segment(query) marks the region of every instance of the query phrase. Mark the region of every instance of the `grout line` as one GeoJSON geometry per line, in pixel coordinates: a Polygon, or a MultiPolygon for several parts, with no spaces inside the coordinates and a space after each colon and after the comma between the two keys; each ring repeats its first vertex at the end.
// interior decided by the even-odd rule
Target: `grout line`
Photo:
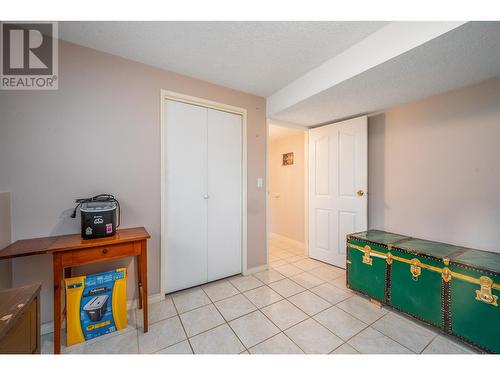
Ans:
{"type": "MultiPolygon", "coordinates": [[[[193,354],[194,354],[194,351],[188,336],[186,330],[182,321],[182,319],[180,319],[180,315],[174,300],[174,298],[172,298],[172,302],[177,313],[177,315],[176,315],[179,320],[184,332],[188,343],[190,347],[193,354]]],[[[170,347],[169,345],[167,348],[170,347]]],[[[175,345],[174,343],[173,345],[175,345]]],[[[160,350],[162,350],[161,348],[160,350]]]]}

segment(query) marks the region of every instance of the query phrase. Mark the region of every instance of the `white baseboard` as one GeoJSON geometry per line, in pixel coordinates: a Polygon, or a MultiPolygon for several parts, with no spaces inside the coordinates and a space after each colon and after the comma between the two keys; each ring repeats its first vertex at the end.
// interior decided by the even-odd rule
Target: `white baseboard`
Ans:
{"type": "Polygon", "coordinates": [[[268,265],[266,264],[264,265],[263,265],[247,269],[247,270],[244,274],[245,276],[264,271],[268,269],[268,265]]]}
{"type": "MultiPolygon", "coordinates": [[[[40,333],[42,335],[48,334],[54,332],[54,326],[53,321],[49,321],[51,322],[46,322],[41,324],[40,333]]],[[[159,302],[165,299],[165,296],[160,293],[148,296],[148,303],[150,304],[154,303],[159,302]]],[[[138,299],[135,299],[127,301],[127,310],[129,310],[137,308],[138,304],[138,299]]],[[[62,324],[62,328],[65,328],[65,319],[62,324]]]]}
{"type": "MultiPolygon", "coordinates": [[[[164,300],[165,299],[165,295],[163,295],[160,293],[152,295],[150,295],[148,297],[148,303],[150,304],[159,302],[164,300]]],[[[134,309],[138,307],[138,299],[132,299],[134,300],[127,301],[127,310],[134,309]]]]}
{"type": "Polygon", "coordinates": [[[305,251],[305,247],[304,242],[301,242],[282,235],[270,232],[270,239],[273,239],[281,241],[289,245],[294,247],[305,251]]]}

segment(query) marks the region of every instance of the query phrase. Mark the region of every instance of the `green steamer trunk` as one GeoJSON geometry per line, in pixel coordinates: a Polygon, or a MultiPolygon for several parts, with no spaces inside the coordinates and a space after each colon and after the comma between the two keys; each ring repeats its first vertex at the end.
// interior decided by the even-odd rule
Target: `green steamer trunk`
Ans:
{"type": "Polygon", "coordinates": [[[387,291],[386,284],[390,281],[386,259],[388,251],[388,244],[397,242],[406,239],[407,237],[380,231],[369,231],[349,240],[347,251],[347,283],[349,288],[363,293],[380,302],[387,302],[387,291]],[[350,248],[355,250],[350,252],[350,248]]]}
{"type": "Polygon", "coordinates": [[[449,265],[453,275],[450,281],[450,317],[447,328],[451,333],[467,342],[477,345],[489,352],[500,353],[500,258],[497,254],[468,249],[470,250],[454,258],[449,265]]]}
{"type": "Polygon", "coordinates": [[[348,287],[438,328],[448,334],[455,336],[472,345],[487,352],[500,353],[500,309],[499,305],[500,285],[500,254],[471,249],[374,230],[347,235],[347,283],[348,287]]]}

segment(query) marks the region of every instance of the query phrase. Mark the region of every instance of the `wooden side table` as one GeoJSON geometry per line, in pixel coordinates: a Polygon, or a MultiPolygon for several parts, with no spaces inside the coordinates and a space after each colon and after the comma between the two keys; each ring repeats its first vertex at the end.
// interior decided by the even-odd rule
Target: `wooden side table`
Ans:
{"type": "Polygon", "coordinates": [[[83,240],[79,234],[42,238],[17,241],[0,251],[0,259],[4,259],[46,253],[52,254],[53,260],[54,306],[54,353],[59,355],[61,348],[61,326],[63,317],[62,308],[62,293],[64,289],[64,277],[70,277],[72,267],[101,262],[131,256],[135,256],[137,260],[139,297],[139,308],[143,310],[143,326],[144,332],[148,332],[147,248],[147,240],[151,237],[144,227],[119,229],[114,236],[96,239],[83,240]]]}

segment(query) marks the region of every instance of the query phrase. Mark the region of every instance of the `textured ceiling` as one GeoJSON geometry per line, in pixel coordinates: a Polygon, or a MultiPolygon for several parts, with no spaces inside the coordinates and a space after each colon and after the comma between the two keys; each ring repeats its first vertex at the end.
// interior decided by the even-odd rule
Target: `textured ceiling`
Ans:
{"type": "Polygon", "coordinates": [[[295,79],[358,42],[370,34],[386,25],[388,22],[361,22],[59,22],[59,35],[61,39],[123,57],[260,96],[268,96],[295,79]]]}
{"type": "Polygon", "coordinates": [[[381,111],[391,107],[479,82],[500,75],[500,22],[470,22],[423,45],[309,98],[273,116],[272,120],[312,126],[372,112],[381,111]]]}

